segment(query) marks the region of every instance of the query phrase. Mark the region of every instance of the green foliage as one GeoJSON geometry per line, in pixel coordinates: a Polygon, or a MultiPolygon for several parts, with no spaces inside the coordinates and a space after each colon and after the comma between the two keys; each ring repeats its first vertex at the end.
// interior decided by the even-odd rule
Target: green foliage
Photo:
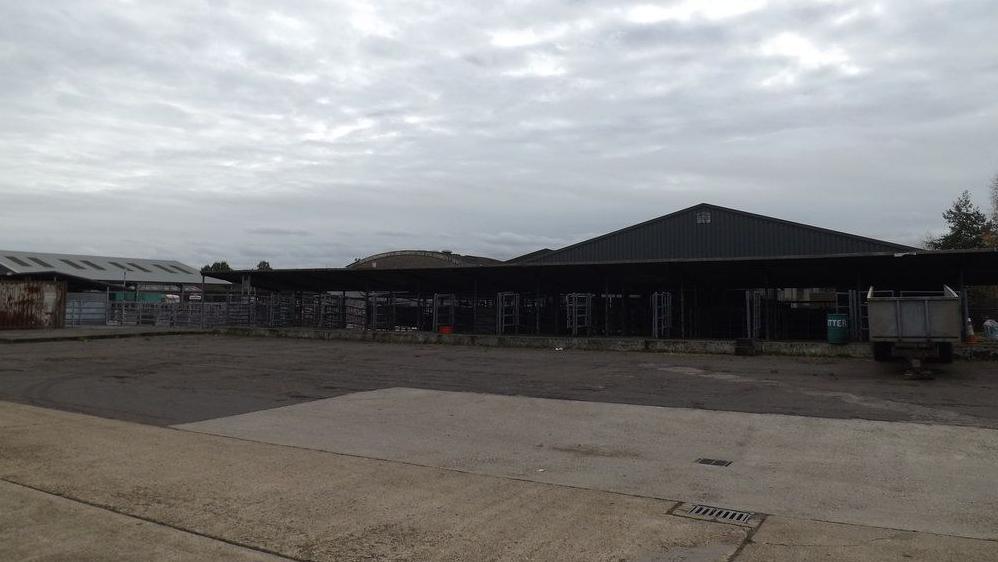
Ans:
{"type": "Polygon", "coordinates": [[[268,261],[261,261],[257,264],[256,269],[258,271],[273,271],[273,269],[269,263],[268,261]]]}
{"type": "Polygon", "coordinates": [[[996,235],[998,228],[994,220],[983,212],[972,200],[968,191],[964,191],[954,202],[950,209],[944,212],[943,216],[949,227],[949,231],[940,237],[927,240],[927,246],[931,249],[943,250],[954,249],[968,249],[992,247],[998,239],[996,235]]]}
{"type": "Polygon", "coordinates": [[[990,186],[990,196],[992,208],[991,213],[991,220],[998,227],[998,174],[996,174],[992,180],[990,186]]]}
{"type": "Polygon", "coordinates": [[[217,261],[212,264],[202,267],[201,270],[202,275],[206,275],[211,273],[228,272],[233,271],[229,264],[225,261],[217,261]]]}

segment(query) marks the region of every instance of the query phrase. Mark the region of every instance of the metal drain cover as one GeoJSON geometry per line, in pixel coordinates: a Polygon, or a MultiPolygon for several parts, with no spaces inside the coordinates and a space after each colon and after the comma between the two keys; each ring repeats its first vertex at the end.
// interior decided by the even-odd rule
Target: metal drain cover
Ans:
{"type": "Polygon", "coordinates": [[[694,462],[701,464],[716,466],[726,467],[732,464],[732,461],[725,460],[721,459],[699,458],[694,462]]]}
{"type": "Polygon", "coordinates": [[[718,507],[694,504],[686,511],[687,515],[698,518],[716,521],[748,525],[754,514],[753,513],[718,507]]]}

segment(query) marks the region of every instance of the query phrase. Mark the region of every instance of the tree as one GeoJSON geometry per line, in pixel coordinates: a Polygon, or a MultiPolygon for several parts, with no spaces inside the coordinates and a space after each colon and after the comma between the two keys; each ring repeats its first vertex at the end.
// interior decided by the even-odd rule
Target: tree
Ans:
{"type": "Polygon", "coordinates": [[[954,202],[950,209],[944,212],[943,216],[949,227],[949,232],[939,237],[928,240],[927,244],[930,249],[944,250],[949,249],[968,249],[989,247],[995,241],[996,223],[983,212],[971,199],[969,191],[964,191],[954,202]]]}
{"type": "Polygon", "coordinates": [[[201,268],[201,275],[207,275],[211,273],[229,272],[233,270],[226,261],[217,261],[209,265],[207,265],[201,268]]]}
{"type": "Polygon", "coordinates": [[[269,263],[268,261],[261,261],[257,264],[256,269],[258,271],[273,271],[273,269],[269,263]]]}
{"type": "Polygon", "coordinates": [[[991,219],[994,224],[998,226],[998,173],[992,179],[990,187],[990,194],[992,210],[991,211],[991,219]]]}

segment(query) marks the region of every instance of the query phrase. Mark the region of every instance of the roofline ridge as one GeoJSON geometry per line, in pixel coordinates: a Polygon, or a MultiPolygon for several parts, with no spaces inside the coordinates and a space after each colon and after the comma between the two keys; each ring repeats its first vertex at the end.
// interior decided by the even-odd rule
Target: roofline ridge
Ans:
{"type": "Polygon", "coordinates": [[[699,208],[710,208],[754,218],[808,229],[892,247],[898,250],[920,250],[918,248],[897,243],[854,234],[799,222],[793,221],[705,202],[701,202],[691,206],[625,227],[591,238],[557,249],[541,257],[546,259],[583,245],[595,242],[617,235],[632,231],[651,224],[671,218],[680,214],[692,211],[699,208]]]}

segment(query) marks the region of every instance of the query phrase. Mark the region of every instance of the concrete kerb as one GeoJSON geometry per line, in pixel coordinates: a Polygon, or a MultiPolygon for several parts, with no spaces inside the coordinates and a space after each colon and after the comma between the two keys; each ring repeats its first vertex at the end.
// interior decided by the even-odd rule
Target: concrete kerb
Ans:
{"type": "MultiPolygon", "coordinates": [[[[266,328],[226,327],[213,329],[176,329],[164,328],[138,329],[118,328],[47,330],[30,333],[0,334],[0,344],[81,341],[117,338],[211,334],[250,337],[273,337],[408,344],[460,345],[503,348],[508,347],[523,348],[601,351],[635,351],[682,354],[711,354],[736,355],[736,342],[732,340],[683,340],[593,337],[555,337],[524,335],[502,335],[442,334],[417,331],[397,332],[354,330],[320,330],[304,328],[266,328]]],[[[808,357],[872,358],[872,347],[866,343],[852,343],[837,345],[819,342],[754,341],[753,347],[755,354],[766,355],[808,357]]],[[[954,350],[956,358],[972,360],[998,360],[998,345],[985,343],[974,345],[960,345],[954,350]]]]}
{"type": "Polygon", "coordinates": [[[966,345],[958,346],[954,351],[955,355],[962,359],[989,360],[998,360],[998,341],[986,341],[984,342],[978,342],[972,345],[966,345]]]}
{"type": "Polygon", "coordinates": [[[161,336],[200,335],[213,334],[214,330],[188,329],[152,329],[148,331],[111,328],[102,328],[91,330],[67,328],[52,330],[40,330],[37,335],[33,334],[25,334],[23,330],[12,334],[0,333],[0,344],[37,343],[45,343],[67,341],[80,341],[161,336]]]}
{"type": "MultiPolygon", "coordinates": [[[[734,355],[736,346],[734,340],[677,340],[630,338],[581,337],[556,337],[513,335],[438,334],[430,332],[394,332],[351,330],[318,330],[295,328],[247,328],[233,327],[216,329],[215,333],[225,335],[259,337],[273,337],[408,344],[431,344],[477,346],[502,348],[507,347],[599,351],[633,351],[684,354],[713,354],[734,355]]],[[[821,342],[756,342],[756,349],[760,354],[815,357],[872,358],[872,351],[869,345],[860,343],[841,345],[833,345],[821,342]]]]}

